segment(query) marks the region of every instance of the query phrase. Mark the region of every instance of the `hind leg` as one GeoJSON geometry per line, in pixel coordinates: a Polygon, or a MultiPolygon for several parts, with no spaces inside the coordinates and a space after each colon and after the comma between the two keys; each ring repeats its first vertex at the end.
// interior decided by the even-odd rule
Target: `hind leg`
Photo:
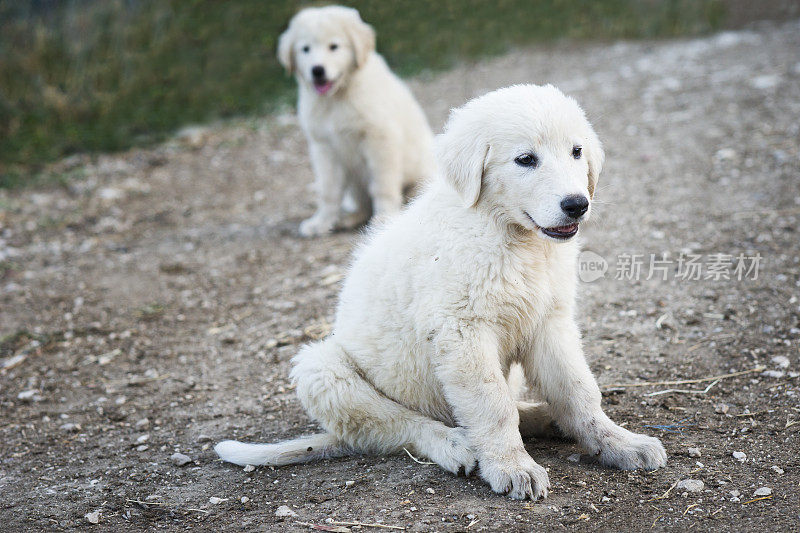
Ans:
{"type": "Polygon", "coordinates": [[[358,177],[350,177],[342,204],[342,212],[336,227],[341,230],[347,230],[356,228],[368,222],[372,212],[372,208],[371,199],[368,191],[362,179],[358,177]]]}
{"type": "Polygon", "coordinates": [[[328,340],[302,348],[296,357],[292,377],[296,384],[298,397],[309,415],[346,445],[359,452],[375,454],[390,454],[406,448],[435,462],[448,472],[457,473],[462,469],[468,474],[473,470],[476,461],[463,428],[453,428],[404,407],[378,392],[350,362],[344,350],[332,341],[328,340]]]}
{"type": "Polygon", "coordinates": [[[544,402],[534,403],[523,401],[517,401],[517,406],[519,414],[519,429],[523,438],[532,437],[555,437],[559,435],[554,426],[554,421],[550,413],[548,405],[544,402]]]}

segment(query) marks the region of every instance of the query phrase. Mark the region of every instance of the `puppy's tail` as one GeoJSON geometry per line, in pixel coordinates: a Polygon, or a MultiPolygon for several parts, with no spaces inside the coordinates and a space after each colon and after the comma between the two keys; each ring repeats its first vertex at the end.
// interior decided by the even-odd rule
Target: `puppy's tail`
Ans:
{"type": "Polygon", "coordinates": [[[259,466],[263,465],[274,466],[281,466],[308,462],[321,459],[339,457],[351,455],[352,451],[332,435],[328,433],[321,433],[295,439],[273,444],[252,444],[229,440],[218,443],[214,449],[221,459],[227,462],[243,466],[248,465],[259,466]]]}

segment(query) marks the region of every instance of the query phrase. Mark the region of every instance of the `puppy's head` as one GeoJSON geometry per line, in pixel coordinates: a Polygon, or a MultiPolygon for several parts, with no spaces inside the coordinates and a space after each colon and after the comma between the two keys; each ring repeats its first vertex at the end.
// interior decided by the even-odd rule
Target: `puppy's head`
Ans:
{"type": "Polygon", "coordinates": [[[517,85],[492,92],[471,101],[462,107],[452,111],[444,132],[437,139],[438,157],[447,180],[458,193],[467,207],[479,206],[489,210],[507,224],[521,226],[549,240],[565,241],[577,234],[579,223],[590,217],[591,201],[604,158],[604,154],[599,140],[578,104],[552,86],[517,85]]]}
{"type": "Polygon", "coordinates": [[[361,20],[358,10],[339,6],[330,6],[318,8],[305,8],[292,18],[287,29],[279,38],[278,51],[278,59],[288,72],[297,76],[299,82],[305,84],[319,95],[331,95],[346,83],[346,78],[351,72],[364,64],[375,47],[375,35],[373,29],[361,20]]]}

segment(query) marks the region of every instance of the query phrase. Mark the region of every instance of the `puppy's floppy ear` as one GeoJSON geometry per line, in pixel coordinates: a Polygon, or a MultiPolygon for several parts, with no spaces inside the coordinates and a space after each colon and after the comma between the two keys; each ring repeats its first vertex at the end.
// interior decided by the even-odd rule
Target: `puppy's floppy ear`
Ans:
{"type": "Polygon", "coordinates": [[[436,141],[437,155],[446,179],[461,197],[465,207],[473,207],[479,199],[486,164],[491,146],[482,139],[476,130],[460,127],[448,127],[445,132],[437,137],[436,141]]]}
{"type": "Polygon", "coordinates": [[[285,68],[288,74],[294,73],[294,55],[293,51],[294,39],[294,33],[291,25],[280,35],[278,43],[277,57],[282,66],[285,68]]]}
{"type": "Polygon", "coordinates": [[[605,155],[600,140],[590,125],[588,134],[585,142],[584,151],[587,159],[588,167],[588,190],[590,198],[593,198],[596,186],[604,163],[605,155]]]}
{"type": "Polygon", "coordinates": [[[356,66],[359,68],[365,64],[370,54],[375,50],[376,44],[376,37],[373,28],[362,20],[357,10],[350,8],[343,8],[347,10],[344,22],[345,29],[354,51],[356,66]]]}

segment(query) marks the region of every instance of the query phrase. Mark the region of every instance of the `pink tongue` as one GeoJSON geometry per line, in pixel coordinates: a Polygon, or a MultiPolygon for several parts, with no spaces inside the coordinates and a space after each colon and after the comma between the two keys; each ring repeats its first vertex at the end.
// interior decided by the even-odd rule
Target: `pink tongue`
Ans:
{"type": "Polygon", "coordinates": [[[327,82],[323,84],[315,84],[314,86],[317,92],[322,95],[326,94],[332,87],[333,83],[331,82],[327,82]]]}

